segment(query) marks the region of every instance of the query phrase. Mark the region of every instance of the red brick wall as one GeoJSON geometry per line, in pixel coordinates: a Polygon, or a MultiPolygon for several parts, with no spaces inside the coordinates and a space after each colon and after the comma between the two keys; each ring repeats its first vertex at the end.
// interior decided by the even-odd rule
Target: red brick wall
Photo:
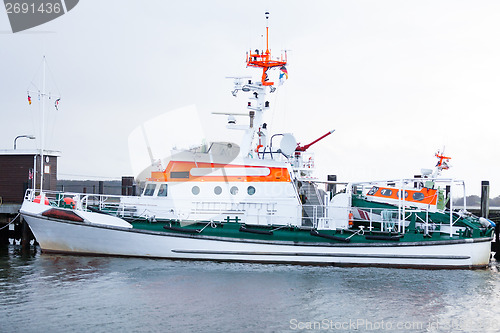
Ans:
{"type": "MultiPolygon", "coordinates": [[[[29,170],[33,168],[34,158],[33,160],[33,155],[0,155],[0,196],[4,203],[22,203],[24,196],[25,190],[32,187],[32,180],[29,179],[29,170]]],[[[45,163],[50,166],[50,174],[46,174],[44,180],[44,190],[56,190],[57,180],[57,157],[53,156],[49,156],[49,163],[45,163]]],[[[37,157],[37,186],[39,186],[40,172],[40,159],[37,157]]]]}

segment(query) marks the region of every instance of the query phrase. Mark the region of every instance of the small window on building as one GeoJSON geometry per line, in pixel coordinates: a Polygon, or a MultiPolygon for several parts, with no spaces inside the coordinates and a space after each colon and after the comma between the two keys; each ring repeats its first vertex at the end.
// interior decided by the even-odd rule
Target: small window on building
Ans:
{"type": "Polygon", "coordinates": [[[238,192],[238,188],[236,186],[232,186],[234,187],[231,187],[230,192],[232,195],[236,195],[238,192]]]}
{"type": "Polygon", "coordinates": [[[153,196],[156,186],[156,184],[148,184],[145,189],[144,192],[144,196],[153,196]]]}
{"type": "Polygon", "coordinates": [[[200,188],[198,186],[194,186],[192,189],[192,193],[195,195],[198,195],[200,192],[200,188]]]}
{"type": "Polygon", "coordinates": [[[382,189],[380,193],[382,194],[380,195],[387,196],[391,196],[392,194],[392,190],[388,189],[382,189]]]}
{"type": "Polygon", "coordinates": [[[255,194],[256,190],[255,187],[251,186],[250,185],[247,189],[247,193],[250,195],[251,195],[255,194]]]}
{"type": "Polygon", "coordinates": [[[425,197],[423,193],[419,192],[414,192],[412,196],[413,200],[418,201],[422,201],[425,197]]]}
{"type": "Polygon", "coordinates": [[[161,197],[166,197],[167,195],[167,184],[161,184],[158,192],[158,196],[161,197]]]}
{"type": "Polygon", "coordinates": [[[217,195],[220,195],[222,192],[222,188],[220,186],[216,186],[214,189],[214,193],[217,195]]]}

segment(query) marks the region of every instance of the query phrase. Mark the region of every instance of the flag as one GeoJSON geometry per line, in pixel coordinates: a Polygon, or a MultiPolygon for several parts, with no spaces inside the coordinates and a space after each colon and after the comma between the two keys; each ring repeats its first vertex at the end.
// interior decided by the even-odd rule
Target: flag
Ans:
{"type": "Polygon", "coordinates": [[[57,111],[58,109],[58,107],[60,99],[59,97],[55,102],[55,107],[57,111]]]}
{"type": "Polygon", "coordinates": [[[280,69],[280,76],[279,74],[280,85],[282,85],[287,78],[288,80],[288,72],[285,66],[282,66],[280,69]]]}
{"type": "Polygon", "coordinates": [[[288,72],[285,66],[282,66],[280,69],[282,73],[280,73],[280,79],[283,75],[287,77],[285,78],[288,79],[288,72]]]}
{"type": "Polygon", "coordinates": [[[31,103],[31,98],[28,94],[28,100],[30,106],[32,102],[31,103]]]}

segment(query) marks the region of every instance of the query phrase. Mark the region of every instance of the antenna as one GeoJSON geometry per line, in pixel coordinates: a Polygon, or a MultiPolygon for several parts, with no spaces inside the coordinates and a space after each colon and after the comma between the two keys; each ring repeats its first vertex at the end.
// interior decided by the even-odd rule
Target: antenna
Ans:
{"type": "Polygon", "coordinates": [[[255,52],[250,51],[247,55],[247,66],[260,68],[263,70],[262,75],[261,82],[263,86],[273,86],[275,82],[270,82],[267,73],[268,70],[278,67],[282,67],[287,64],[286,55],[284,61],[282,56],[280,60],[271,60],[271,53],[269,49],[269,25],[268,21],[269,17],[269,12],[265,12],[266,22],[266,52],[260,52],[256,49],[255,52]]]}
{"type": "Polygon", "coordinates": [[[270,53],[269,48],[269,12],[265,12],[266,18],[266,54],[268,54],[270,53]]]}

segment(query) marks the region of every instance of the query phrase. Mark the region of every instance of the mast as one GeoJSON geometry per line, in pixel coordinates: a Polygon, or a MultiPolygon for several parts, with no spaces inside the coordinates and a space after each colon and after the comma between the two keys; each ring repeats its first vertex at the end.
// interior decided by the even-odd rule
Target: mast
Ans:
{"type": "MultiPolygon", "coordinates": [[[[44,55],[42,59],[42,80],[41,89],[37,85],[32,82],[31,83],[36,90],[30,90],[28,87],[28,100],[31,106],[31,99],[30,94],[37,94],[40,102],[41,99],[41,114],[39,119],[41,119],[40,130],[40,175],[40,185],[39,189],[42,196],[43,194],[44,177],[45,169],[45,135],[46,107],[46,103],[45,99],[48,97],[50,100],[53,96],[56,99],[55,104],[55,108],[58,109],[58,104],[60,100],[60,93],[54,95],[46,91],[47,87],[46,83],[47,79],[47,65],[46,56],[44,55]]],[[[37,154],[35,154],[34,169],[34,182],[33,189],[36,190],[36,176],[37,171],[36,160],[38,159],[37,154]]]]}
{"type": "Polygon", "coordinates": [[[245,131],[241,145],[241,152],[242,156],[258,156],[258,153],[267,146],[266,138],[267,134],[267,126],[263,121],[263,114],[264,110],[269,108],[269,102],[265,99],[268,92],[273,93],[276,89],[273,82],[269,81],[268,74],[268,70],[278,68],[288,76],[285,66],[287,64],[286,53],[277,60],[271,59],[271,52],[269,48],[269,12],[265,12],[266,22],[266,50],[247,51],[246,58],[247,67],[253,67],[262,69],[262,75],[260,81],[252,82],[252,80],[244,81],[244,77],[235,77],[235,85],[232,94],[236,97],[238,91],[249,93],[249,97],[247,105],[248,115],[250,119],[249,125],[235,125],[234,115],[242,115],[233,113],[226,114],[233,118],[228,120],[227,128],[245,131]],[[257,145],[253,144],[257,134],[257,145]]]}
{"type": "Polygon", "coordinates": [[[41,94],[42,102],[42,110],[41,133],[41,156],[40,169],[41,174],[40,183],[40,192],[42,195],[43,189],[43,184],[45,168],[44,167],[44,156],[45,124],[45,95],[46,73],[46,59],[44,54],[43,58],[42,81],[42,90],[41,94]]]}

